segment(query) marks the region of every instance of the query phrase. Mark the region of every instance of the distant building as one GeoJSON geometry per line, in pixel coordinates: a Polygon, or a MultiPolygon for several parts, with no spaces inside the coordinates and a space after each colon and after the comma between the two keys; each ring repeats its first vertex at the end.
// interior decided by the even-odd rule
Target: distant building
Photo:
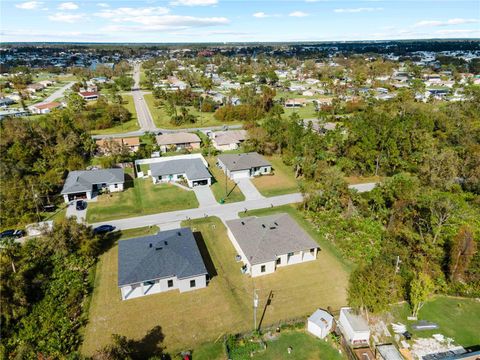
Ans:
{"type": "Polygon", "coordinates": [[[104,154],[108,154],[112,152],[112,147],[124,148],[124,147],[128,148],[131,153],[138,151],[140,145],[140,141],[139,137],[129,137],[127,138],[108,138],[100,139],[96,140],[97,148],[100,153],[104,154]]]}
{"type": "Polygon", "coordinates": [[[157,144],[159,145],[162,152],[166,152],[171,150],[176,151],[183,149],[200,149],[200,145],[201,141],[199,137],[195,133],[181,132],[176,132],[174,133],[167,133],[160,135],[156,137],[157,144]]]}
{"type": "Polygon", "coordinates": [[[97,100],[99,97],[99,93],[97,92],[88,91],[85,91],[77,93],[84,99],[84,100],[89,101],[97,100]]]}
{"type": "Polygon", "coordinates": [[[247,136],[247,130],[231,130],[229,131],[221,131],[213,132],[209,133],[209,137],[210,137],[212,141],[212,145],[218,150],[222,151],[231,150],[235,150],[239,148],[242,143],[246,140],[247,136]]]}
{"type": "Polygon", "coordinates": [[[61,107],[62,105],[61,103],[57,102],[52,102],[48,103],[44,103],[33,105],[30,108],[33,114],[47,114],[51,112],[53,110],[61,107]]]}

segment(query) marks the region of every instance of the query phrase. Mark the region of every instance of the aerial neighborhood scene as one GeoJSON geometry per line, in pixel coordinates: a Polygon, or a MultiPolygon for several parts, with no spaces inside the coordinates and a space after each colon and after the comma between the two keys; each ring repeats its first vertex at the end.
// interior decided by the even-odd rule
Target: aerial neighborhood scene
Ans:
{"type": "Polygon", "coordinates": [[[471,0],[412,1],[368,0],[136,0],[65,1],[61,0],[13,0],[0,2],[0,359],[136,360],[140,359],[201,360],[480,360],[480,2],[471,0]]]}

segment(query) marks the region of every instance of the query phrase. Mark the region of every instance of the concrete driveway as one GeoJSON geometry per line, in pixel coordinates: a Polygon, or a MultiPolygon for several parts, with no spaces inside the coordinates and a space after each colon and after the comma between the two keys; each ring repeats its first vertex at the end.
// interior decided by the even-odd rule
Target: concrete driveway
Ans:
{"type": "Polygon", "coordinates": [[[199,203],[199,208],[201,208],[213,206],[218,205],[218,204],[209,186],[194,186],[193,189],[199,203]]]}
{"type": "Polygon", "coordinates": [[[264,198],[253,184],[249,178],[243,178],[245,179],[240,179],[236,180],[236,182],[241,191],[244,195],[246,200],[255,200],[264,198]]]}
{"type": "Polygon", "coordinates": [[[68,218],[74,216],[77,218],[77,223],[82,223],[86,222],[86,215],[88,208],[88,202],[87,204],[87,208],[84,210],[80,211],[76,210],[76,201],[72,201],[68,203],[66,211],[66,218],[68,218]]]}

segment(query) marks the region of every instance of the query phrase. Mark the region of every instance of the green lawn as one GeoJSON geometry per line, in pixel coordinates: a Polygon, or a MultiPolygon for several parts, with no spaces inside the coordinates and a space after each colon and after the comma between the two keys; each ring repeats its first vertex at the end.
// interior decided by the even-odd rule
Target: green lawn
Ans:
{"type": "MultiPolygon", "coordinates": [[[[152,94],[145,94],[144,97],[154,121],[155,125],[160,128],[192,128],[199,127],[220,126],[225,124],[220,122],[213,117],[213,113],[206,113],[200,112],[192,107],[187,107],[190,113],[198,117],[196,123],[183,124],[180,126],[175,126],[170,123],[170,117],[166,114],[164,109],[155,107],[155,99],[152,94]]],[[[227,123],[230,125],[237,124],[239,123],[231,122],[233,123],[227,123]]]]}
{"type": "Polygon", "coordinates": [[[341,263],[345,271],[349,272],[353,270],[353,264],[346,259],[343,258],[339,250],[330,242],[323,237],[311,224],[308,220],[303,217],[302,213],[298,210],[294,204],[290,204],[281,206],[248,211],[239,213],[239,217],[256,216],[265,216],[280,213],[288,213],[320,246],[321,250],[325,251],[336,259],[340,263],[341,263]]]}
{"type": "Polygon", "coordinates": [[[91,223],[100,222],[123,218],[173,211],[198,207],[199,205],[194,192],[184,190],[176,186],[169,184],[153,184],[151,179],[137,179],[133,180],[133,186],[128,188],[122,192],[100,195],[97,202],[90,202],[88,206],[87,215],[87,222],[91,223]]]}
{"type": "Polygon", "coordinates": [[[429,337],[434,334],[439,333],[454,339],[455,343],[467,347],[480,344],[480,301],[473,299],[448,297],[444,296],[438,296],[426,303],[419,313],[419,320],[425,320],[439,324],[439,329],[431,331],[413,331],[410,326],[416,322],[407,320],[407,316],[411,316],[411,310],[407,303],[393,306],[391,311],[396,321],[408,325],[408,330],[412,333],[414,337],[429,337]]]}
{"type": "Polygon", "coordinates": [[[158,231],[161,229],[157,226],[149,226],[145,227],[136,228],[132,229],[122,230],[119,231],[120,235],[119,240],[122,240],[137,237],[150,235],[158,233],[158,231]]]}
{"type": "Polygon", "coordinates": [[[94,291],[82,351],[86,355],[91,355],[94,351],[110,342],[112,333],[124,335],[132,339],[141,339],[150,330],[160,325],[164,336],[163,345],[171,355],[183,350],[200,348],[194,359],[210,359],[221,358],[220,345],[204,345],[208,342],[221,341],[224,334],[243,332],[251,330],[252,316],[251,300],[253,289],[257,289],[260,301],[260,307],[265,310],[262,326],[274,326],[287,319],[307,317],[318,307],[338,309],[346,303],[346,291],[348,274],[334,257],[326,251],[320,252],[317,261],[281,268],[273,274],[257,278],[251,278],[240,273],[241,264],[235,261],[236,252],[227,235],[225,227],[219,218],[207,218],[183,222],[181,226],[190,226],[195,233],[200,233],[199,242],[206,246],[200,246],[203,256],[207,253],[211,260],[206,262],[208,271],[212,276],[207,288],[185,293],[174,291],[121,301],[117,282],[118,266],[117,259],[119,247],[115,246],[101,256],[97,267],[94,291]],[[273,296],[270,304],[266,307],[266,300],[272,290],[273,296]],[[217,354],[210,358],[210,353],[217,354]]]}
{"type": "Polygon", "coordinates": [[[310,118],[317,118],[317,112],[315,111],[315,107],[313,104],[309,103],[307,105],[300,108],[284,108],[284,112],[283,116],[284,118],[288,118],[293,113],[297,113],[301,119],[310,118]]]}
{"type": "Polygon", "coordinates": [[[316,338],[303,331],[285,331],[275,340],[267,342],[267,347],[265,351],[254,355],[251,359],[262,360],[274,360],[279,359],[306,360],[316,359],[323,360],[340,360],[345,359],[331,343],[316,338]],[[287,351],[288,347],[293,348],[290,355],[287,351]]]}
{"type": "Polygon", "coordinates": [[[254,184],[261,194],[267,197],[275,196],[298,192],[298,184],[295,178],[293,169],[291,167],[284,164],[280,156],[272,156],[264,158],[272,164],[273,170],[273,175],[264,175],[253,178],[252,183],[254,184]]]}
{"type": "Polygon", "coordinates": [[[225,203],[229,203],[241,201],[245,201],[245,196],[231,179],[227,178],[227,192],[228,196],[226,196],[225,179],[225,175],[221,169],[216,166],[216,157],[208,157],[207,160],[209,164],[209,170],[214,178],[212,182],[211,189],[215,197],[218,202],[223,198],[225,203]]]}
{"type": "Polygon", "coordinates": [[[195,360],[225,360],[226,358],[223,341],[223,336],[216,342],[212,342],[201,345],[193,350],[192,355],[195,360]]]}
{"type": "Polygon", "coordinates": [[[124,133],[138,130],[140,129],[137,118],[137,115],[132,95],[122,95],[123,100],[124,102],[123,106],[132,114],[131,120],[120,125],[115,126],[111,128],[98,130],[93,130],[91,133],[95,135],[105,135],[119,133],[124,133]]]}

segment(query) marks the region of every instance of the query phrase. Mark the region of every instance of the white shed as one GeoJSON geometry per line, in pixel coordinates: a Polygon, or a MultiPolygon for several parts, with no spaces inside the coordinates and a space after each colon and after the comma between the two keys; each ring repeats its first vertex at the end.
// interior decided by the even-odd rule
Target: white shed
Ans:
{"type": "Polygon", "coordinates": [[[344,307],[340,309],[339,323],[341,330],[347,341],[350,345],[354,346],[367,345],[368,347],[370,336],[370,330],[368,325],[365,319],[360,315],[355,313],[353,309],[344,307]]]}
{"type": "Polygon", "coordinates": [[[318,309],[308,318],[307,323],[307,330],[313,335],[322,339],[328,335],[332,329],[333,325],[333,316],[326,311],[321,309],[318,309]]]}

